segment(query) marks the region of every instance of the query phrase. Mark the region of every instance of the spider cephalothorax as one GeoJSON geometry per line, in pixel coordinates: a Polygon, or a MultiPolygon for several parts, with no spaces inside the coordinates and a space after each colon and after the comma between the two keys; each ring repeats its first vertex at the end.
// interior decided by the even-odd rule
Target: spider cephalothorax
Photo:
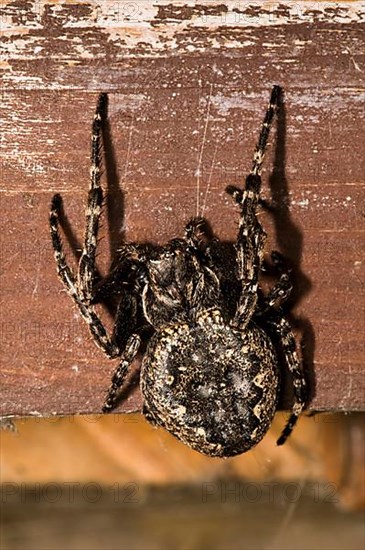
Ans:
{"type": "MultiPolygon", "coordinates": [[[[247,451],[260,441],[270,426],[278,401],[280,378],[279,362],[273,340],[280,343],[282,354],[293,378],[294,402],[292,414],[277,444],[284,444],[305,404],[305,381],[297,355],[295,341],[290,325],[275,304],[288,297],[291,289],[288,275],[283,269],[276,285],[266,297],[258,286],[264,251],[265,233],[257,216],[261,185],[261,169],[271,123],[278,104],[280,88],[274,85],[255,153],[251,173],[247,176],[244,190],[230,186],[227,191],[238,205],[241,212],[237,240],[235,245],[236,271],[231,286],[237,289],[233,312],[228,306],[227,289],[223,290],[222,259],[216,256],[217,247],[204,230],[204,220],[195,217],[186,225],[184,238],[171,240],[164,247],[124,243],[114,268],[104,281],[96,283],[95,259],[97,238],[103,195],[100,183],[100,148],[102,119],[105,112],[106,94],[100,95],[93,124],[91,182],[86,213],[86,232],[77,275],[73,274],[66,261],[59,232],[60,195],[53,197],[50,218],[51,233],[58,273],[87,323],[98,346],[111,358],[119,358],[119,365],[114,375],[103,408],[106,413],[115,407],[120,388],[146,334],[148,339],[141,369],[141,388],[144,402],[143,411],[148,421],[165,428],[194,449],[211,456],[232,456],[247,451]],[[108,334],[96,312],[94,303],[111,296],[118,297],[119,303],[112,336],[108,334]]],[[[276,265],[280,263],[279,254],[274,252],[272,257],[276,265]]]]}

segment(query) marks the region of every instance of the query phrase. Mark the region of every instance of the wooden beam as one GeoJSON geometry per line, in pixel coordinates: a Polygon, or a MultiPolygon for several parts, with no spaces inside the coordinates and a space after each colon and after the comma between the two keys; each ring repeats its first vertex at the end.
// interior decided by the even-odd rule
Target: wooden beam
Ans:
{"type": "MultiPolygon", "coordinates": [[[[285,91],[285,103],[264,164],[264,196],[274,204],[274,212],[261,215],[269,236],[267,251],[277,247],[287,256],[293,268],[295,286],[291,315],[302,342],[304,361],[312,387],[311,410],[359,410],[364,408],[364,234],[362,203],[364,197],[363,60],[360,55],[364,20],[360,2],[315,2],[275,3],[166,2],[119,2],[90,0],[78,3],[2,1],[2,46],[8,51],[2,63],[1,242],[1,415],[99,413],[115,362],[107,360],[91,341],[88,330],[57,278],[49,236],[48,213],[50,200],[55,191],[63,194],[65,205],[68,256],[71,262],[83,235],[85,202],[88,186],[90,126],[98,92],[109,93],[109,120],[104,132],[105,156],[104,185],[108,192],[99,267],[104,274],[121,240],[164,242],[182,234],[184,223],[198,212],[203,212],[221,241],[233,243],[237,228],[237,213],[224,189],[228,183],[240,185],[247,173],[271,86],[279,83],[285,91]]],[[[141,394],[134,388],[118,410],[131,411],[141,408],[141,394]]],[[[104,312],[109,327],[112,319],[104,312]]]]}

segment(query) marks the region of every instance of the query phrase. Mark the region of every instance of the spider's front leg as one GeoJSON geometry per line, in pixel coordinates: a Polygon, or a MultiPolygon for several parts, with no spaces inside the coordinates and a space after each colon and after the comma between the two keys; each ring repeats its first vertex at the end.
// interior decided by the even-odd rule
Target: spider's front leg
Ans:
{"type": "Polygon", "coordinates": [[[92,135],[91,160],[92,160],[90,186],[86,214],[86,226],[84,244],[76,279],[66,261],[60,234],[59,224],[62,202],[60,195],[56,195],[52,198],[50,217],[50,228],[58,275],[77,305],[82,316],[89,326],[91,332],[98,346],[111,358],[117,357],[120,353],[119,348],[108,335],[91,302],[93,290],[93,281],[95,270],[95,256],[100,215],[103,196],[100,184],[100,150],[102,115],[105,109],[106,95],[100,94],[93,122],[92,135]]]}
{"type": "Polygon", "coordinates": [[[257,216],[257,209],[260,198],[261,184],[261,170],[271,124],[278,105],[280,90],[279,86],[274,86],[272,90],[269,105],[266,112],[253,160],[251,172],[246,179],[246,183],[244,191],[232,186],[227,187],[227,192],[232,195],[237,204],[241,207],[241,215],[236,246],[238,269],[238,277],[241,283],[241,291],[233,324],[244,329],[250,320],[256,308],[257,300],[258,281],[262,263],[266,234],[257,216]]]}
{"type": "Polygon", "coordinates": [[[79,291],[85,303],[90,303],[93,297],[93,287],[95,272],[95,260],[100,217],[103,200],[103,191],[100,183],[101,177],[101,133],[103,118],[106,106],[107,98],[106,94],[100,94],[97,105],[92,126],[91,149],[90,186],[88,194],[86,213],[86,222],[83,249],[78,268],[77,282],[79,291]]]}
{"type": "MultiPolygon", "coordinates": [[[[246,183],[246,190],[242,191],[233,187],[228,187],[226,192],[230,193],[241,207],[241,215],[237,240],[236,247],[238,271],[238,278],[241,284],[241,291],[233,323],[236,326],[240,326],[243,331],[251,318],[256,308],[257,298],[258,280],[262,263],[264,246],[266,235],[260,223],[257,218],[256,212],[258,200],[258,192],[250,188],[250,182],[251,176],[248,176],[246,183]]],[[[255,182],[259,185],[261,182],[260,176],[254,176],[255,182]]]]}
{"type": "Polygon", "coordinates": [[[185,227],[185,239],[187,243],[190,247],[196,251],[199,251],[204,243],[211,240],[210,236],[208,233],[207,224],[204,218],[197,217],[190,220],[185,227]]]}

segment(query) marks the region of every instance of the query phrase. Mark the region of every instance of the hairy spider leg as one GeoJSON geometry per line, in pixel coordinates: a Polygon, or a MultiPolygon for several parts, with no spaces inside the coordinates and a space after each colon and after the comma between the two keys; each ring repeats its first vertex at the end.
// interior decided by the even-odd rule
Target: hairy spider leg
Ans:
{"type": "Polygon", "coordinates": [[[286,268],[284,263],[284,259],[281,253],[277,251],[272,251],[271,255],[272,261],[277,270],[280,274],[279,280],[270,291],[268,295],[264,299],[264,307],[260,309],[260,315],[264,314],[268,309],[278,305],[279,302],[284,303],[289,297],[291,293],[292,289],[292,283],[290,279],[290,271],[286,268]]]}
{"type": "Polygon", "coordinates": [[[198,275],[199,281],[194,287],[193,296],[190,296],[190,303],[194,305],[198,314],[208,311],[216,311],[216,305],[220,295],[220,285],[219,280],[212,266],[211,252],[209,244],[202,250],[202,245],[205,240],[211,243],[216,242],[215,238],[212,239],[208,232],[205,219],[200,217],[196,217],[191,219],[185,226],[185,241],[190,249],[187,250],[190,254],[193,261],[194,269],[198,275]]]}
{"type": "Polygon", "coordinates": [[[279,302],[282,303],[286,301],[289,297],[291,293],[292,289],[292,284],[289,277],[288,273],[282,273],[279,280],[270,291],[266,298],[265,296],[264,302],[266,306],[259,314],[265,313],[267,309],[276,306],[279,302]]]}
{"type": "Polygon", "coordinates": [[[112,378],[112,382],[109,388],[104,404],[102,408],[102,412],[109,412],[115,407],[118,396],[118,391],[124,382],[130,366],[137,354],[141,343],[141,339],[139,335],[135,334],[132,334],[127,341],[124,351],[123,351],[119,365],[112,378]]]}
{"type": "MultiPolygon", "coordinates": [[[[277,442],[278,445],[282,445],[291,433],[300,415],[305,407],[307,399],[307,386],[301,364],[297,354],[295,337],[288,322],[283,316],[280,308],[275,308],[279,302],[283,303],[290,295],[292,287],[288,271],[284,271],[281,275],[279,280],[269,293],[263,300],[263,304],[258,313],[260,317],[265,318],[279,341],[286,365],[293,376],[294,400],[293,409],[286,426],[277,442]]],[[[277,258],[278,253],[274,251],[272,254],[273,261],[283,270],[283,266],[277,258]]]]}
{"type": "Polygon", "coordinates": [[[251,318],[256,308],[258,284],[259,277],[263,256],[264,246],[266,234],[257,218],[256,213],[258,198],[257,193],[251,191],[247,192],[239,191],[239,198],[236,191],[231,188],[227,188],[227,192],[232,193],[237,203],[240,199],[241,209],[241,214],[237,239],[236,248],[238,271],[238,278],[241,284],[241,290],[235,315],[232,324],[244,330],[251,318]]]}
{"type": "MultiPolygon", "coordinates": [[[[294,399],[293,409],[286,426],[277,442],[278,446],[284,444],[294,427],[306,404],[306,383],[296,349],[296,343],[294,335],[288,322],[284,317],[279,317],[276,309],[275,314],[270,323],[273,328],[276,332],[280,340],[287,365],[293,377],[294,399]]],[[[251,175],[256,176],[260,176],[267,142],[272,121],[278,106],[281,90],[279,86],[274,86],[272,90],[271,96],[254,156],[251,175]]],[[[282,259],[280,253],[272,252],[272,259],[275,265],[282,271],[279,281],[271,290],[264,302],[267,307],[259,314],[266,313],[275,306],[280,299],[281,303],[289,297],[292,287],[288,273],[283,270],[282,259]]]]}
{"type": "Polygon", "coordinates": [[[211,247],[220,241],[216,237],[212,236],[206,225],[206,220],[200,216],[189,220],[185,227],[185,239],[189,246],[194,249],[200,258],[204,260],[204,266],[213,267],[212,254],[211,247]],[[202,244],[204,245],[204,250],[200,249],[202,244]]]}
{"type": "Polygon", "coordinates": [[[90,303],[93,296],[93,286],[95,271],[95,259],[100,216],[103,199],[103,193],[100,182],[101,176],[101,132],[103,120],[107,99],[107,94],[100,94],[98,100],[92,125],[91,148],[90,187],[89,189],[86,212],[86,223],[83,248],[78,269],[78,286],[81,294],[84,298],[85,302],[90,303]]]}
{"type": "Polygon", "coordinates": [[[98,227],[103,197],[100,185],[100,144],[102,116],[106,103],[106,93],[99,96],[93,123],[92,134],[91,156],[92,164],[90,174],[90,186],[86,218],[85,242],[79,264],[78,272],[76,281],[66,262],[59,230],[59,219],[62,202],[60,195],[55,195],[52,200],[50,216],[50,227],[58,274],[78,307],[82,316],[88,324],[96,343],[111,359],[120,355],[119,348],[109,337],[91,302],[93,280],[95,268],[95,255],[98,227]]]}
{"type": "Polygon", "coordinates": [[[282,349],[287,366],[292,375],[294,395],[294,402],[292,412],[280,437],[277,441],[277,445],[283,445],[291,433],[306,404],[307,398],[307,385],[296,349],[296,342],[289,323],[284,317],[280,316],[280,312],[275,310],[271,319],[269,319],[269,323],[277,335],[280,340],[282,349]]]}
{"type": "Polygon", "coordinates": [[[273,116],[277,109],[280,87],[274,86],[272,90],[269,104],[264,119],[257,146],[254,155],[253,166],[251,172],[247,177],[244,191],[229,185],[226,190],[242,208],[236,245],[238,269],[238,277],[241,282],[242,288],[233,324],[244,330],[255,310],[257,302],[258,279],[263,259],[264,246],[266,234],[257,217],[257,207],[259,202],[261,186],[261,180],[260,173],[273,116]]]}
{"type": "Polygon", "coordinates": [[[272,89],[271,95],[268,107],[265,116],[259,138],[254,155],[252,167],[251,172],[252,175],[260,175],[268,139],[273,118],[277,110],[280,96],[281,92],[281,88],[275,84],[272,89]]]}
{"type": "MultiPolygon", "coordinates": [[[[237,254],[239,270],[239,277],[242,282],[242,290],[234,322],[244,328],[251,318],[256,307],[257,299],[258,278],[263,258],[264,243],[266,235],[257,217],[257,206],[260,200],[261,180],[260,176],[271,124],[278,105],[281,89],[274,85],[255,152],[251,171],[246,180],[246,186],[244,192],[232,186],[226,189],[241,206],[241,217],[237,243],[237,254]]],[[[295,338],[288,322],[284,317],[278,318],[277,311],[270,323],[281,340],[283,352],[289,369],[292,374],[295,399],[292,412],[277,444],[282,445],[290,434],[306,403],[306,384],[296,350],[295,338]]],[[[265,300],[266,307],[265,312],[269,311],[279,299],[284,300],[290,295],[291,285],[288,274],[284,272],[265,300]]],[[[281,258],[275,252],[272,257],[277,266],[281,267],[281,258]]]]}
{"type": "Polygon", "coordinates": [[[59,217],[62,206],[62,199],[59,194],[55,194],[52,199],[49,218],[52,243],[54,251],[54,254],[57,266],[57,272],[61,280],[71,296],[75,299],[77,298],[77,290],[74,276],[67,263],[64,251],[61,237],[59,229],[59,217]]]}
{"type": "Polygon", "coordinates": [[[89,326],[91,332],[98,346],[111,358],[113,358],[119,355],[119,351],[116,345],[110,340],[106,331],[95,311],[93,306],[84,302],[84,296],[80,294],[79,288],[74,276],[66,261],[59,229],[59,219],[62,202],[60,195],[56,194],[52,200],[50,214],[50,228],[58,275],[77,305],[82,316],[89,326]]]}
{"type": "Polygon", "coordinates": [[[202,236],[206,235],[204,228],[206,223],[204,219],[205,218],[197,217],[189,220],[185,227],[185,239],[189,246],[190,246],[198,251],[202,241],[202,236]]]}

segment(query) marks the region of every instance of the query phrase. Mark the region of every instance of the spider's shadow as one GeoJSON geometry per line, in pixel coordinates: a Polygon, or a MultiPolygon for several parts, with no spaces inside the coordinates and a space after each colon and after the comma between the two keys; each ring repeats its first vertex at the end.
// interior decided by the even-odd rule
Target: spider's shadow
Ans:
{"type": "MultiPolygon", "coordinates": [[[[288,182],[285,171],[286,157],[286,134],[287,130],[286,117],[286,109],[282,89],[279,98],[279,107],[277,119],[277,129],[274,159],[274,167],[269,179],[269,183],[271,194],[271,200],[270,211],[274,222],[277,242],[280,250],[291,271],[291,278],[293,285],[293,290],[290,297],[284,307],[284,311],[293,327],[297,328],[301,335],[301,351],[303,362],[303,368],[308,387],[308,403],[312,400],[315,394],[314,352],[315,346],[315,336],[312,324],[305,316],[297,317],[292,314],[293,308],[299,303],[312,287],[311,281],[302,270],[303,233],[292,219],[289,208],[290,203],[288,182]]],[[[282,394],[282,406],[287,409],[288,403],[288,398],[292,393],[287,383],[291,380],[289,375],[284,382],[282,394]]]]}
{"type": "Polygon", "coordinates": [[[124,193],[121,187],[118,173],[118,169],[115,152],[113,144],[111,128],[107,112],[104,112],[104,121],[102,131],[104,154],[106,182],[107,182],[105,203],[106,209],[107,221],[109,232],[109,250],[112,268],[118,256],[118,249],[124,242],[125,233],[123,229],[124,225],[125,202],[124,197],[124,193]]]}

